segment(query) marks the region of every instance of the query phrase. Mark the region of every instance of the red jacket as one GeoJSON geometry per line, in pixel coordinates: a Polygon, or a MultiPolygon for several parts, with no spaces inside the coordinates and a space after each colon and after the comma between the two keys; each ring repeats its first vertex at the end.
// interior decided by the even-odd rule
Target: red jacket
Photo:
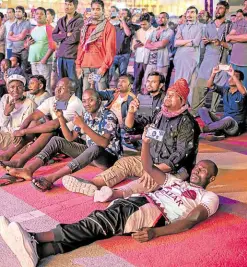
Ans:
{"type": "MultiPolygon", "coordinates": [[[[76,63],[76,67],[89,68],[99,68],[101,67],[104,71],[108,70],[111,66],[115,55],[116,55],[116,31],[114,26],[108,21],[107,22],[104,29],[99,38],[94,42],[89,44],[85,51],[84,46],[85,40],[84,42],[80,41],[80,45],[78,47],[78,51],[76,63]]],[[[86,33],[85,41],[89,38],[91,32],[95,29],[96,25],[90,25],[86,33]]]]}

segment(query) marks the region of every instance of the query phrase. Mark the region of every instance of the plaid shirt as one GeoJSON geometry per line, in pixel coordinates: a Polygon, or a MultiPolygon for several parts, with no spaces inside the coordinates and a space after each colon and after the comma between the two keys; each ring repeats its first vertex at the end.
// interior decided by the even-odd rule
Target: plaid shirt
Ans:
{"type": "MultiPolygon", "coordinates": [[[[107,133],[110,134],[110,142],[106,150],[111,153],[117,156],[121,155],[122,153],[122,149],[120,131],[120,127],[117,118],[114,113],[109,110],[104,109],[104,107],[101,107],[98,111],[97,116],[93,119],[91,114],[87,112],[84,115],[84,120],[87,125],[95,132],[100,135],[103,135],[107,133]]],[[[96,144],[92,141],[90,137],[86,135],[86,143],[88,147],[96,144]]]]}

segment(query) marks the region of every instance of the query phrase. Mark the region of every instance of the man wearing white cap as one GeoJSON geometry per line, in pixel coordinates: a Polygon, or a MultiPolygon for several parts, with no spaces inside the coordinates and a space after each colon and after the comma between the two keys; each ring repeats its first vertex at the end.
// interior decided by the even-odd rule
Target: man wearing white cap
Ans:
{"type": "Polygon", "coordinates": [[[13,143],[13,138],[12,134],[14,131],[19,129],[25,119],[35,110],[37,106],[32,100],[28,99],[24,96],[24,92],[26,81],[24,77],[20,75],[14,74],[9,77],[7,81],[7,87],[8,93],[3,96],[0,101],[0,150],[4,150],[13,143]]]}

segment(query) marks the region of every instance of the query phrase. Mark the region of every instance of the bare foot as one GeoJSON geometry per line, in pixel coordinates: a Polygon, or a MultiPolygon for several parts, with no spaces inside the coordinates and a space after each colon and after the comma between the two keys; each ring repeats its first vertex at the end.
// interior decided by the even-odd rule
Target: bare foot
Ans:
{"type": "Polygon", "coordinates": [[[17,177],[24,178],[26,180],[32,180],[32,174],[28,169],[20,168],[16,168],[6,167],[7,172],[11,175],[17,177]]]}
{"type": "Polygon", "coordinates": [[[3,164],[9,167],[15,168],[19,168],[24,167],[19,163],[20,162],[16,160],[13,160],[9,161],[2,161],[3,164]]]}

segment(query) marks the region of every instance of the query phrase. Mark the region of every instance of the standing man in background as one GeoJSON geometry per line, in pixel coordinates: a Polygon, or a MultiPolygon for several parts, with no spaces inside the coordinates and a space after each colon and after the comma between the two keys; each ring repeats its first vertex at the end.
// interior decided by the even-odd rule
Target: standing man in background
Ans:
{"type": "Polygon", "coordinates": [[[15,9],[13,8],[8,8],[7,11],[7,16],[8,20],[4,23],[5,28],[5,32],[6,40],[5,39],[6,45],[6,58],[9,59],[11,58],[12,54],[12,42],[8,40],[8,35],[11,27],[14,22],[16,21],[15,16],[15,9]]]}
{"type": "Polygon", "coordinates": [[[198,12],[197,7],[191,6],[186,9],[186,18],[187,22],[179,26],[177,32],[175,39],[175,47],[177,47],[177,51],[174,58],[175,74],[175,83],[178,79],[182,78],[186,79],[189,85],[190,90],[190,94],[188,95],[188,101],[190,105],[192,101],[192,96],[195,85],[199,63],[200,55],[200,44],[201,42],[203,25],[197,21],[197,16],[198,12]]]}
{"type": "Polygon", "coordinates": [[[73,80],[77,83],[77,89],[76,94],[79,98],[80,95],[81,97],[80,90],[78,90],[78,85],[75,67],[75,62],[77,54],[77,51],[80,39],[80,31],[83,24],[83,20],[82,15],[76,12],[78,4],[78,0],[65,0],[65,11],[66,15],[58,20],[57,25],[52,34],[53,40],[58,43],[59,43],[59,47],[56,55],[58,59],[57,65],[58,67],[58,74],[59,80],[64,77],[68,77],[73,80]]]}
{"type": "Polygon", "coordinates": [[[16,21],[11,25],[10,30],[8,34],[8,39],[11,43],[12,47],[12,54],[15,56],[19,57],[21,60],[21,66],[25,73],[28,68],[28,52],[24,47],[24,41],[26,38],[30,33],[31,25],[29,21],[25,20],[25,10],[23,6],[18,6],[17,5],[15,13],[16,21]]]}

